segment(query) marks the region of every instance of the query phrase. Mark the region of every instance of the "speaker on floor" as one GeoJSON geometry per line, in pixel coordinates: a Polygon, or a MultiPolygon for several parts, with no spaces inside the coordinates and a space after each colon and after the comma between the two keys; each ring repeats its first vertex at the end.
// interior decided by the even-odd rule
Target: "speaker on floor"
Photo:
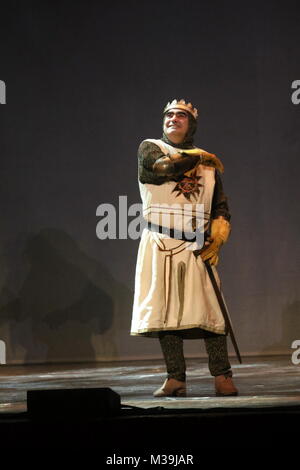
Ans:
{"type": "Polygon", "coordinates": [[[29,417],[36,419],[69,419],[86,419],[93,420],[105,417],[116,416],[120,414],[121,404],[120,396],[116,392],[109,388],[88,388],[86,389],[49,389],[33,390],[27,391],[27,410],[29,417]]]}

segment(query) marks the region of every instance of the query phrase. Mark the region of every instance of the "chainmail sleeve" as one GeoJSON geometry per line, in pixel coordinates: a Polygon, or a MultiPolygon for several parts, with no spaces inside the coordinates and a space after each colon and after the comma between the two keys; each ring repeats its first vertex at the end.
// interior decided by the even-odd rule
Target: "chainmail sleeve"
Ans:
{"type": "Polygon", "coordinates": [[[215,174],[215,185],[213,198],[212,205],[211,215],[212,219],[218,218],[220,216],[224,217],[229,223],[231,216],[228,204],[228,199],[224,192],[222,183],[221,178],[218,171],[216,169],[215,174]]]}
{"type": "Polygon", "coordinates": [[[144,184],[146,183],[150,184],[159,185],[171,180],[171,177],[158,175],[153,172],[153,166],[156,161],[160,158],[166,156],[157,145],[152,142],[144,140],[140,145],[138,151],[138,169],[139,181],[144,184]]]}
{"type": "Polygon", "coordinates": [[[157,145],[148,141],[143,141],[138,150],[139,166],[139,179],[141,183],[146,183],[160,185],[169,181],[179,181],[183,176],[185,172],[190,170],[198,164],[199,160],[199,155],[192,156],[179,156],[174,160],[169,155],[165,155],[157,145]]]}

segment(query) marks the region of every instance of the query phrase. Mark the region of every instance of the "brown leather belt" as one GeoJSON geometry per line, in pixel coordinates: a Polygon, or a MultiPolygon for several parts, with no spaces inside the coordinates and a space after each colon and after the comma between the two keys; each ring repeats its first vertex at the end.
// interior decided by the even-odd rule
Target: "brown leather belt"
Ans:
{"type": "Polygon", "coordinates": [[[196,236],[195,232],[191,232],[187,234],[186,234],[180,230],[177,230],[172,228],[166,227],[148,222],[147,224],[147,228],[152,231],[167,235],[171,238],[172,238],[189,242],[193,242],[196,241],[196,236]]]}

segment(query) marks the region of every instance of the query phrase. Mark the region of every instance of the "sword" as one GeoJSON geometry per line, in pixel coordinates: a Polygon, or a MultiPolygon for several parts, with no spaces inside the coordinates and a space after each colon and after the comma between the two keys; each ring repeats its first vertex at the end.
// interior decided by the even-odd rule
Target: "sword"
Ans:
{"type": "Polygon", "coordinates": [[[211,266],[208,259],[204,263],[206,267],[209,276],[214,289],[214,291],[218,300],[220,308],[222,312],[224,318],[225,324],[225,330],[230,333],[229,334],[239,362],[242,363],[242,361],[237,343],[234,334],[229,317],[224,301],[217,283],[211,266]]]}

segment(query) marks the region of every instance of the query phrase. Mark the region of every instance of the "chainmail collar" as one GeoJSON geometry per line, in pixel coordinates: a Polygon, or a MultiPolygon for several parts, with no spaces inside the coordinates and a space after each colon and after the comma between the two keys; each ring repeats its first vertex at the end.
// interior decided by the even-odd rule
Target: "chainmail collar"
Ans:
{"type": "Polygon", "coordinates": [[[163,133],[163,135],[161,139],[164,142],[176,148],[185,149],[189,149],[194,148],[193,141],[193,139],[176,144],[169,140],[167,136],[163,133]]]}

